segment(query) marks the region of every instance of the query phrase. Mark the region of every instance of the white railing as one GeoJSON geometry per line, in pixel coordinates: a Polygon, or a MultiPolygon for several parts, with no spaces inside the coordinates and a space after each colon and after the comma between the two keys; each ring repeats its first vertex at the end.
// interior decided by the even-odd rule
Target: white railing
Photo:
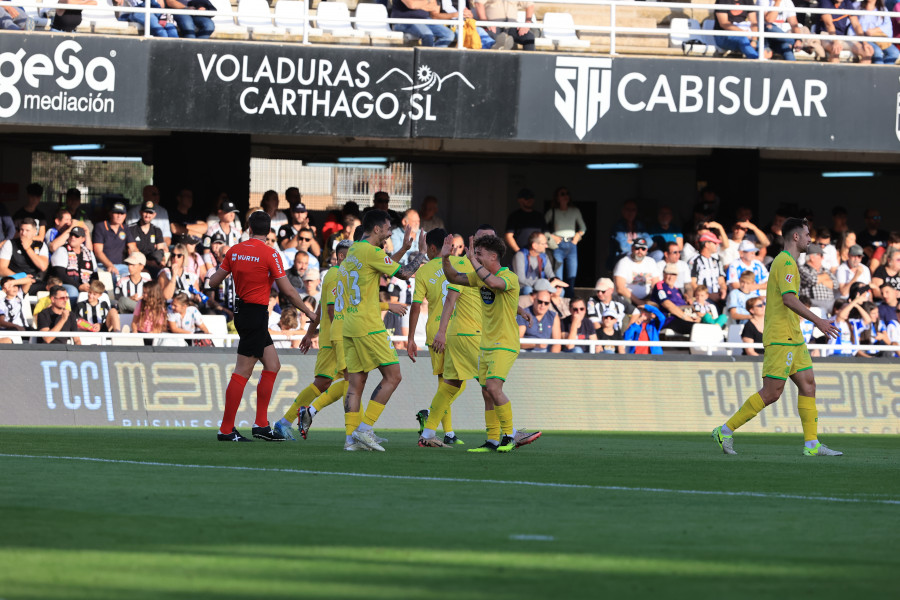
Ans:
{"type": "MultiPolygon", "coordinates": [[[[114,332],[68,332],[24,331],[0,330],[0,338],[20,339],[24,341],[32,338],[36,340],[44,337],[98,339],[101,345],[110,344],[113,339],[122,340],[134,340],[136,346],[142,345],[145,339],[162,340],[208,340],[223,341],[226,347],[230,347],[239,340],[240,336],[233,334],[202,333],[186,334],[162,333],[158,334],[135,332],[124,333],[114,332]]],[[[692,341],[688,340],[671,341],[585,340],[522,338],[520,344],[558,345],[563,346],[571,345],[591,347],[615,346],[634,347],[653,347],[677,349],[701,348],[705,354],[711,355],[723,350],[764,349],[763,344],[731,342],[692,341]]],[[[844,344],[807,344],[807,349],[826,351],[832,353],[839,351],[889,352],[900,353],[900,345],[844,344]]],[[[301,336],[271,335],[274,341],[296,341],[301,336]]],[[[409,339],[405,336],[391,336],[392,342],[405,343],[409,339]]],[[[425,348],[426,338],[414,338],[421,349],[425,348]]],[[[397,352],[403,355],[404,349],[397,352]]]]}
{"type": "MultiPolygon", "coordinates": [[[[536,4],[546,5],[561,4],[568,5],[579,4],[610,8],[610,25],[573,24],[575,31],[610,34],[610,55],[616,55],[616,37],[622,35],[651,35],[669,36],[672,32],[669,28],[623,27],[617,25],[617,8],[636,7],[646,10],[657,9],[683,12],[695,10],[713,11],[711,18],[715,19],[715,11],[723,11],[723,5],[710,4],[690,4],[675,2],[652,2],[624,0],[542,0],[536,4]]],[[[740,5],[742,11],[757,12],[757,29],[744,31],[704,30],[688,30],[704,37],[749,37],[758,39],[757,49],[763,48],[767,39],[809,39],[866,42],[885,42],[900,43],[900,38],[847,35],[777,33],[765,31],[765,13],[780,11],[772,7],[752,5],[740,5]]],[[[143,7],[75,5],[23,0],[12,4],[24,8],[78,10],[88,9],[95,12],[132,13],[144,13],[143,36],[150,37],[150,15],[159,13],[214,17],[215,13],[193,9],[152,8],[149,4],[143,7]]],[[[456,20],[386,18],[387,24],[423,24],[447,26],[452,23],[458,27],[457,47],[463,49],[462,29],[465,20],[460,10],[456,20]]],[[[546,27],[542,22],[478,20],[476,24],[480,27],[494,26],[504,28],[526,27],[539,30],[546,27]]],[[[795,12],[801,14],[844,14],[856,16],[872,16],[873,11],[811,8],[794,8],[795,12]]],[[[310,15],[310,0],[303,0],[305,5],[302,31],[303,43],[308,44],[312,21],[319,19],[318,15],[310,15]]],[[[350,16],[342,22],[355,23],[361,21],[371,22],[371,18],[350,16]]],[[[893,16],[900,17],[900,13],[879,12],[875,14],[889,19],[893,16]]],[[[765,52],[759,52],[759,60],[765,60],[765,52]]],[[[237,18],[240,14],[235,10],[232,17],[237,18]]],[[[463,0],[459,0],[458,6],[464,6],[463,0]]]]}

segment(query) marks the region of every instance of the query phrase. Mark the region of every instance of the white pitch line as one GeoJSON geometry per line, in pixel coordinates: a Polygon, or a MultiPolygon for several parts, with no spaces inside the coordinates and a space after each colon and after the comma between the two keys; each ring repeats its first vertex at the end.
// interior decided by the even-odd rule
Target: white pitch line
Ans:
{"type": "Polygon", "coordinates": [[[187,464],[71,456],[32,455],[0,453],[0,457],[13,458],[80,461],[141,466],[189,469],[205,469],[313,475],[431,482],[490,484],[553,488],[560,489],[582,489],[586,490],[715,496],[742,497],[847,503],[878,504],[900,506],[900,499],[887,499],[883,500],[854,497],[839,497],[743,491],[694,490],[644,487],[612,486],[509,480],[435,477],[360,473],[281,468],[247,467],[228,465],[213,465],[187,464]]]}

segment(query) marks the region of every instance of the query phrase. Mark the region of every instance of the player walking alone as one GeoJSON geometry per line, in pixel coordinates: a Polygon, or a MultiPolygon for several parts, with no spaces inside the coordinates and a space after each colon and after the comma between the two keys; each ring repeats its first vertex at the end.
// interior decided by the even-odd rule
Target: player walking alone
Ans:
{"type": "Polygon", "coordinates": [[[725,424],[714,429],[711,435],[725,454],[737,454],[733,447],[733,432],[752,419],[767,406],[777,401],[783,393],[786,381],[789,376],[798,388],[798,410],[805,439],[804,456],[841,456],[842,452],[832,450],[817,440],[817,411],[815,401],[816,386],[811,359],[800,328],[799,316],[807,319],[829,337],[836,338],[840,331],[833,323],[818,317],[802,304],[799,298],[800,279],[797,261],[801,253],[806,252],[810,241],[807,219],[789,218],[782,226],[784,249],[772,261],[766,294],[766,305],[763,336],[764,351],[763,388],[747,399],[743,405],[725,424]]]}
{"type": "Polygon", "coordinates": [[[317,316],[306,305],[288,280],[277,252],[264,242],[271,226],[271,217],[263,211],[253,212],[248,220],[251,238],[234,246],[228,251],[217,271],[209,279],[210,289],[217,289],[228,275],[232,275],[237,296],[235,315],[235,326],[240,337],[235,368],[226,391],[226,405],[217,440],[222,441],[249,441],[234,428],[235,416],[241,402],[244,389],[257,361],[261,360],[263,368],[257,387],[257,404],[256,417],[252,433],[253,437],[269,441],[285,441],[284,437],[269,426],[267,411],[280,364],[276,349],[268,332],[268,302],[272,283],[315,323],[317,316]]]}

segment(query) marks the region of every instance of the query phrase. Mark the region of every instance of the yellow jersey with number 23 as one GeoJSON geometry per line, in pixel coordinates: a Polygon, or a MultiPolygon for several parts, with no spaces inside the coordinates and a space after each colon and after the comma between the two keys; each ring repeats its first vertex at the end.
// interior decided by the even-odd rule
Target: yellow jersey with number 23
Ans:
{"type": "Polygon", "coordinates": [[[367,241],[354,242],[340,268],[346,303],[343,309],[344,318],[343,333],[344,337],[362,337],[367,335],[386,331],[380,312],[379,291],[379,279],[382,274],[393,277],[402,266],[393,261],[382,249],[374,247],[367,241]]]}

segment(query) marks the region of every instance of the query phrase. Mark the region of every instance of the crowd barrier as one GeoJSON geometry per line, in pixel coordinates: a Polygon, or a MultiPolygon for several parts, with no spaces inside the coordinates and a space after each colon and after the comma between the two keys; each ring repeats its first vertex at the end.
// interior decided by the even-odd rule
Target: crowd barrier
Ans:
{"type": "MultiPolygon", "coordinates": [[[[234,364],[234,350],[222,348],[117,348],[58,346],[7,346],[0,348],[3,382],[0,398],[0,425],[40,425],[154,427],[180,427],[211,430],[218,427],[224,405],[224,392],[234,364]]],[[[549,430],[706,432],[724,421],[760,386],[762,361],[752,357],[712,357],[685,355],[521,355],[515,364],[504,388],[514,403],[516,426],[549,430]]],[[[900,366],[892,361],[828,358],[815,360],[820,431],[824,433],[900,434],[900,366]]],[[[402,381],[378,424],[382,429],[413,429],[417,410],[428,407],[437,385],[425,352],[415,364],[401,354],[402,381]]],[[[276,382],[269,411],[270,420],[280,417],[314,375],[315,353],[304,355],[294,350],[281,350],[282,369],[276,382]]],[[[746,431],[800,433],[796,388],[788,384],[784,398],[745,426],[746,431]]],[[[483,401],[476,382],[471,382],[453,406],[454,429],[483,429],[483,401]]],[[[237,427],[249,427],[255,413],[255,386],[260,370],[257,366],[238,414],[237,427]]],[[[315,428],[342,428],[344,420],[340,403],[323,410],[315,419],[315,428]]],[[[367,398],[381,378],[373,372],[363,396],[367,398]]]]}
{"type": "MultiPolygon", "coordinates": [[[[617,36],[671,36],[676,31],[668,27],[660,28],[621,26],[617,21],[619,9],[636,8],[647,10],[657,9],[682,13],[687,10],[710,11],[714,20],[716,10],[722,10],[722,6],[711,3],[654,2],[650,3],[633,0],[542,0],[536,4],[547,5],[585,5],[608,8],[610,25],[578,23],[552,24],[522,20],[516,22],[476,20],[478,27],[526,27],[537,30],[551,29],[564,40],[570,36],[574,38],[577,32],[609,34],[609,55],[616,55],[617,36]]],[[[757,13],[757,29],[738,32],[709,29],[688,29],[688,34],[698,38],[739,37],[757,38],[762,46],[767,39],[810,39],[867,42],[887,42],[900,43],[900,38],[845,35],[778,33],[765,31],[765,13],[778,12],[774,7],[754,5],[741,5],[741,10],[757,13]]],[[[114,6],[99,0],[96,6],[84,7],[93,14],[118,13],[142,13],[144,22],[141,33],[145,37],[150,37],[150,14],[159,13],[213,17],[217,13],[192,9],[153,8],[148,4],[143,7],[114,6]]],[[[302,0],[303,6],[302,14],[292,15],[300,27],[303,44],[310,44],[310,32],[321,33],[335,19],[323,17],[324,28],[318,15],[311,14],[311,0],[302,0]]],[[[458,27],[461,32],[465,20],[460,10],[456,20],[387,18],[383,21],[388,24],[426,24],[458,27]]],[[[793,8],[797,13],[811,15],[834,14],[861,16],[872,15],[871,10],[805,8],[793,8]]],[[[268,11],[264,14],[250,11],[245,14],[234,12],[232,18],[243,16],[257,23],[259,29],[275,29],[275,15],[268,11]]],[[[74,10],[72,5],[33,0],[22,0],[15,4],[34,11],[54,9],[74,10]]],[[[348,27],[358,22],[371,25],[372,17],[345,16],[340,18],[340,25],[348,27]]],[[[457,47],[463,49],[463,36],[458,36],[457,47]]],[[[891,17],[898,13],[885,12],[884,16],[891,17]]],[[[761,52],[758,60],[767,60],[761,52]]]]}

